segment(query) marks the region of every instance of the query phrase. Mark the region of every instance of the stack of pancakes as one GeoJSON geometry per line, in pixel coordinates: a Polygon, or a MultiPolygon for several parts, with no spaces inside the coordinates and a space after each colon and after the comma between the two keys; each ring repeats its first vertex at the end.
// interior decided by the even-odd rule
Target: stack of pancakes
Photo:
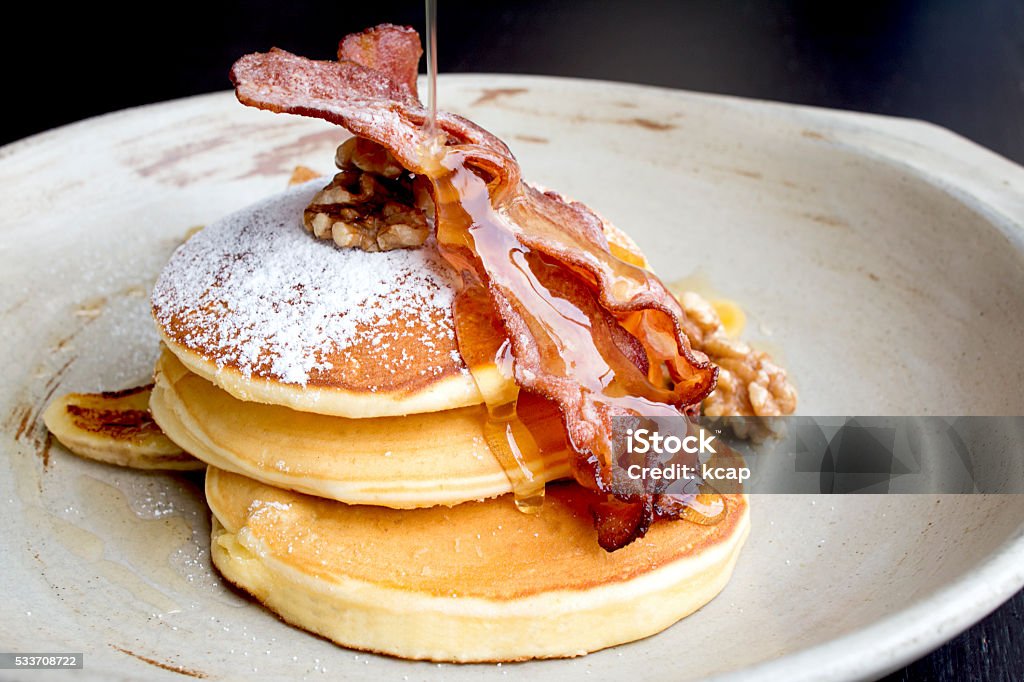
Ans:
{"type": "MultiPolygon", "coordinates": [[[[348,647],[436,661],[501,661],[576,655],[655,634],[703,605],[725,586],[749,526],[745,498],[729,495],[727,519],[711,527],[680,521],[655,523],[645,537],[612,554],[598,547],[585,489],[569,481],[563,429],[556,413],[541,421],[538,454],[526,465],[550,485],[540,513],[522,514],[513,502],[509,477],[485,444],[483,400],[458,350],[451,311],[457,278],[429,242],[422,248],[370,253],[314,239],[302,229],[301,215],[322,182],[301,185],[206,228],[177,250],[162,274],[153,293],[153,310],[166,347],[158,361],[150,408],[155,421],[174,442],[209,465],[205,488],[213,516],[212,559],[223,576],[288,621],[348,647]]],[[[634,243],[613,228],[607,229],[614,246],[643,261],[634,243]]]]}

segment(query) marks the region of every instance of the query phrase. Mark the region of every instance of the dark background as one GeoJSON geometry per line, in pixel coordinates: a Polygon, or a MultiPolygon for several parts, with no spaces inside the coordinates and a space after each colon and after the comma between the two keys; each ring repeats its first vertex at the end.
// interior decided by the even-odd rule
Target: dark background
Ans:
{"type": "MultiPolygon", "coordinates": [[[[926,119],[960,133],[1016,161],[1024,163],[1024,1],[995,0],[738,2],[651,2],[562,0],[558,2],[463,2],[440,0],[439,66],[442,72],[476,71],[551,74],[633,82],[926,119]]],[[[197,2],[185,0],[114,11],[103,3],[18,3],[26,18],[4,24],[6,59],[2,143],[73,120],[134,105],[229,88],[227,72],[236,57],[275,45],[310,57],[331,58],[340,35],[385,21],[423,27],[423,2],[419,0],[197,2]]]]}
{"type": "MultiPolygon", "coordinates": [[[[990,0],[739,2],[607,2],[571,0],[556,2],[439,2],[439,64],[441,72],[506,72],[548,74],[626,81],[924,119],[949,128],[1019,163],[1024,163],[1024,2],[990,0]]],[[[186,1],[121,7],[99,3],[19,3],[19,21],[5,21],[3,48],[6,57],[1,144],[81,118],[136,105],[229,88],[227,69],[238,56],[275,45],[310,57],[333,58],[338,37],[382,21],[423,26],[423,4],[419,0],[196,2],[186,1]]],[[[1024,592],[970,631],[888,679],[1013,680],[1024,678],[1024,592]]]]}

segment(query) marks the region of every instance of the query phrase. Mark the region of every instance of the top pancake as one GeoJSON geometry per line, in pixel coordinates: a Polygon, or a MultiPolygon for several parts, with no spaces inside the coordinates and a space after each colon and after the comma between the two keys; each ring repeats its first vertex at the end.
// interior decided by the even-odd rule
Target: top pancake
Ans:
{"type": "Polygon", "coordinates": [[[454,293],[454,273],[432,248],[369,253],[313,239],[301,226],[302,212],[324,180],[318,180],[295,188],[233,214],[199,232],[175,252],[156,284],[152,299],[154,316],[169,347],[193,370],[241,398],[341,416],[377,416],[441,410],[480,403],[480,396],[457,350],[450,308],[454,293]]]}
{"type": "MultiPolygon", "coordinates": [[[[237,212],[201,230],[174,253],[157,282],[152,297],[153,314],[166,344],[189,369],[243,400],[283,405],[298,410],[347,417],[377,417],[439,411],[482,403],[478,389],[458,350],[451,309],[458,279],[429,241],[423,248],[370,253],[315,239],[302,228],[302,211],[326,180],[320,179],[296,187],[237,212]]],[[[617,231],[608,235],[631,253],[637,248],[617,231]]]]}

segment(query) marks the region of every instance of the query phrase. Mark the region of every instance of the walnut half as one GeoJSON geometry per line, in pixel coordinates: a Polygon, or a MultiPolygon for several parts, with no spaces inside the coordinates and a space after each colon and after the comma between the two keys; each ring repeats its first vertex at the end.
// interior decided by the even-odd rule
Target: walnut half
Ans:
{"type": "Polygon", "coordinates": [[[429,235],[429,227],[423,210],[417,206],[412,178],[383,147],[366,140],[352,138],[337,148],[336,161],[340,171],[326,187],[316,194],[304,213],[305,228],[321,239],[332,239],[338,246],[357,248],[371,252],[420,247],[429,235]]]}

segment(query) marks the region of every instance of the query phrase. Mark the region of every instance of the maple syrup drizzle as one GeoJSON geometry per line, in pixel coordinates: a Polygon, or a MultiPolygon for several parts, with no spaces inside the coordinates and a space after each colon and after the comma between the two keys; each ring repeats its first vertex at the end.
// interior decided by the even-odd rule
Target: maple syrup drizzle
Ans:
{"type": "MultiPolygon", "coordinates": [[[[676,407],[640,396],[641,390],[660,398],[660,391],[650,386],[648,377],[616,345],[607,328],[596,324],[587,313],[549,285],[575,275],[521,244],[506,227],[498,210],[492,205],[489,184],[466,163],[473,153],[449,146],[436,161],[437,171],[428,177],[435,190],[437,243],[444,257],[462,274],[464,285],[453,309],[459,347],[487,404],[489,417],[485,431],[488,443],[508,474],[519,509],[536,512],[543,498],[543,484],[529,463],[541,461],[535,440],[517,413],[518,386],[512,379],[513,361],[510,343],[488,318],[494,316],[486,286],[498,286],[525,314],[545,365],[577,383],[595,405],[650,416],[680,418],[676,407]],[[491,375],[487,360],[492,359],[495,372],[491,375]]],[[[724,498],[707,488],[697,495],[680,496],[683,517],[702,524],[716,523],[724,515],[724,498]]],[[[610,463],[612,453],[596,453],[602,463],[610,463]]]]}
{"type": "Polygon", "coordinates": [[[519,387],[512,378],[512,356],[510,346],[500,321],[495,314],[486,289],[479,283],[470,281],[457,296],[453,306],[453,313],[460,352],[471,373],[484,400],[488,413],[484,428],[485,439],[489,448],[503,468],[510,481],[516,506],[523,512],[537,512],[543,504],[545,489],[541,470],[532,468],[539,465],[541,450],[535,438],[519,415],[519,387]]]}
{"type": "Polygon", "coordinates": [[[539,472],[532,469],[528,458],[540,454],[535,440],[518,414],[518,386],[507,399],[490,400],[485,396],[488,414],[484,429],[486,442],[504,469],[512,485],[514,502],[517,508],[524,513],[536,513],[542,508],[545,496],[545,481],[539,472]]]}
{"type": "MultiPolygon", "coordinates": [[[[521,244],[507,228],[494,205],[493,189],[471,166],[472,151],[446,145],[436,123],[436,0],[426,0],[428,93],[429,114],[425,125],[429,143],[419,152],[433,188],[436,214],[435,234],[440,252],[462,274],[463,286],[453,307],[458,346],[488,409],[485,440],[510,479],[517,508],[531,514],[542,508],[545,489],[541,471],[532,469],[530,464],[542,462],[537,442],[518,413],[519,387],[513,378],[513,353],[488,295],[487,286],[499,286],[526,316],[545,366],[576,382],[596,407],[624,409],[646,416],[680,418],[680,412],[670,404],[671,390],[655,388],[662,367],[653,364],[647,375],[616,345],[616,339],[567,296],[561,296],[548,285],[560,278],[576,277],[568,269],[521,244]]],[[[725,500],[709,487],[694,495],[678,496],[682,517],[701,524],[714,524],[724,517],[725,500]]],[[[657,356],[676,340],[655,325],[641,324],[649,311],[640,311],[623,321],[623,327],[636,334],[641,342],[657,356]]],[[[539,211],[533,211],[532,230],[558,232],[558,228],[539,211]]],[[[529,197],[521,192],[506,204],[528,204],[529,197]]],[[[601,463],[611,463],[612,452],[595,453],[601,463]]],[[[616,287],[630,287],[628,275],[617,279],[616,287]]],[[[635,265],[622,260],[623,270],[635,265]]]]}
{"type": "Polygon", "coordinates": [[[701,492],[691,497],[687,497],[683,502],[684,506],[680,516],[689,521],[702,525],[715,525],[724,519],[726,511],[725,499],[709,484],[703,483],[700,487],[701,492]]]}

